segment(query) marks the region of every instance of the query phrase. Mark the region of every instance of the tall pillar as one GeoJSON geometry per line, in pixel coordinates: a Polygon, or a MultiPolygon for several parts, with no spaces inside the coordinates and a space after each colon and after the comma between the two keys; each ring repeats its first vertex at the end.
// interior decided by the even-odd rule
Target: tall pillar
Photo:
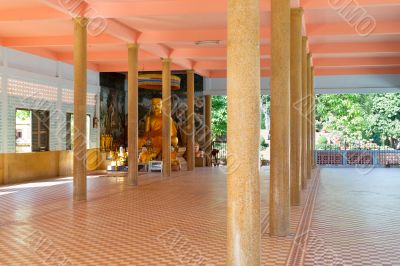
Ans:
{"type": "Polygon", "coordinates": [[[301,153],[302,127],[301,123],[302,115],[302,107],[301,103],[302,99],[302,25],[303,8],[293,8],[291,11],[291,46],[290,69],[290,96],[291,102],[290,106],[291,110],[290,115],[290,188],[291,193],[290,196],[292,206],[299,206],[301,199],[301,192],[302,188],[301,179],[301,153]]]}
{"type": "Polygon", "coordinates": [[[187,171],[193,171],[195,166],[195,153],[194,149],[195,141],[195,132],[194,109],[194,70],[187,70],[187,104],[188,108],[187,113],[187,152],[186,150],[187,158],[187,171]]]}
{"type": "Polygon", "coordinates": [[[73,168],[73,195],[75,201],[86,200],[87,194],[86,160],[86,116],[87,80],[87,30],[86,26],[88,21],[87,18],[79,17],[73,19],[74,23],[74,125],[73,168]]]}
{"type": "Polygon", "coordinates": [[[139,44],[128,44],[128,155],[128,176],[127,180],[129,185],[138,186],[138,119],[138,54],[139,44]]]}
{"type": "Polygon", "coordinates": [[[301,103],[302,107],[302,156],[302,188],[304,189],[306,188],[307,180],[307,123],[307,87],[308,82],[307,59],[307,43],[308,39],[305,35],[302,38],[302,99],[301,103]]]}
{"type": "Polygon", "coordinates": [[[311,56],[310,52],[307,56],[307,68],[308,74],[307,79],[308,77],[307,88],[307,139],[307,178],[311,179],[312,159],[312,154],[311,139],[312,129],[311,131],[312,125],[312,120],[311,116],[312,110],[312,97],[311,88],[312,84],[311,83],[311,56]]]}
{"type": "Polygon", "coordinates": [[[170,68],[171,60],[168,58],[164,58],[162,61],[162,114],[163,112],[162,119],[162,158],[163,164],[162,173],[163,177],[169,177],[171,174],[171,72],[170,68]]]}
{"type": "Polygon", "coordinates": [[[228,119],[227,148],[228,153],[227,186],[227,265],[260,265],[260,244],[261,240],[260,209],[260,184],[259,159],[260,111],[260,0],[228,0],[228,10],[227,17],[228,31],[227,54],[227,79],[228,119]]]}
{"type": "Polygon", "coordinates": [[[290,220],[290,168],[289,162],[290,148],[290,0],[272,0],[271,3],[271,104],[271,155],[270,178],[270,233],[274,236],[286,236],[289,234],[290,220]]]}
{"type": "Polygon", "coordinates": [[[205,150],[207,161],[207,166],[211,166],[212,157],[211,154],[212,149],[211,145],[212,139],[212,133],[211,129],[212,125],[211,126],[212,120],[212,98],[210,95],[206,95],[205,98],[205,126],[206,124],[205,131],[205,150]]]}
{"type": "Polygon", "coordinates": [[[312,166],[315,167],[316,165],[315,151],[316,133],[316,99],[314,83],[315,75],[315,71],[313,66],[312,68],[312,72],[311,85],[313,98],[312,99],[313,110],[312,115],[312,123],[313,121],[312,128],[312,166]]]}

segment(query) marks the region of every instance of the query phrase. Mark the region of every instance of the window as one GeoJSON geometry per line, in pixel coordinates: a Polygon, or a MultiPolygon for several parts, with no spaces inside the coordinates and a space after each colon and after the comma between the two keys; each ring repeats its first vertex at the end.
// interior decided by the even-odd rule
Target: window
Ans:
{"type": "Polygon", "coordinates": [[[16,152],[30,152],[49,151],[49,119],[50,121],[49,111],[38,110],[16,109],[16,152]]]}
{"type": "MultiPolygon", "coordinates": [[[[74,131],[73,133],[74,127],[74,115],[71,113],[67,113],[66,133],[66,149],[68,150],[72,150],[74,139],[74,131]]],[[[90,146],[90,140],[91,120],[91,116],[88,114],[86,117],[86,139],[87,147],[89,150],[90,146]]]]}

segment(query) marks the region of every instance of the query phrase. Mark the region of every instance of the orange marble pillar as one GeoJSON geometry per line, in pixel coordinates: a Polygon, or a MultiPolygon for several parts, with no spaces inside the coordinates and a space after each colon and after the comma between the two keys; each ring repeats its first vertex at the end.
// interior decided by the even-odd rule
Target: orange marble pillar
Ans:
{"type": "Polygon", "coordinates": [[[138,54],[139,44],[128,44],[128,155],[128,175],[127,180],[129,185],[138,186],[138,119],[138,54]]]}
{"type": "Polygon", "coordinates": [[[302,23],[303,9],[299,8],[293,8],[291,11],[291,46],[290,69],[290,100],[291,98],[290,106],[291,110],[290,115],[290,190],[291,192],[290,197],[292,206],[299,206],[301,201],[301,193],[302,187],[301,180],[302,176],[301,169],[301,161],[302,147],[301,143],[302,139],[302,107],[301,103],[302,99],[302,23]]]}
{"type": "Polygon", "coordinates": [[[307,85],[307,110],[306,114],[307,118],[307,178],[309,179],[311,178],[312,160],[312,149],[311,144],[312,132],[311,127],[312,129],[312,119],[311,115],[312,111],[312,100],[311,85],[312,87],[311,80],[311,55],[310,52],[307,56],[307,76],[308,80],[307,85]]]}
{"type": "Polygon", "coordinates": [[[302,163],[302,188],[305,189],[307,184],[307,123],[307,90],[308,82],[307,59],[307,46],[308,38],[304,36],[302,38],[302,102],[301,100],[302,115],[302,159],[301,157],[302,163]]]}
{"type": "Polygon", "coordinates": [[[290,148],[290,46],[290,0],[272,0],[271,3],[271,101],[271,155],[270,178],[270,210],[269,214],[270,220],[270,234],[273,236],[288,236],[290,229],[290,166],[289,162],[290,148]]]}
{"type": "Polygon", "coordinates": [[[315,147],[316,137],[316,99],[314,83],[315,83],[315,71],[313,66],[312,68],[312,76],[311,81],[312,87],[311,85],[312,91],[312,96],[313,94],[312,103],[313,106],[312,119],[313,124],[312,129],[312,166],[315,167],[316,167],[316,162],[315,155],[316,157],[315,151],[316,145],[315,147]]]}
{"type": "Polygon", "coordinates": [[[162,140],[162,156],[163,166],[162,173],[163,177],[167,177],[171,176],[171,115],[171,71],[170,69],[171,61],[168,57],[162,60],[162,113],[163,111],[162,120],[162,135],[163,139],[162,140]]]}
{"type": "Polygon", "coordinates": [[[212,133],[211,129],[212,125],[211,126],[212,120],[212,98],[210,95],[206,95],[205,98],[205,126],[206,124],[205,131],[205,152],[207,160],[207,162],[206,160],[207,166],[211,166],[212,158],[211,154],[212,148],[212,133]]]}
{"type": "Polygon", "coordinates": [[[227,265],[260,265],[260,243],[261,239],[260,220],[260,184],[259,161],[260,114],[260,0],[228,0],[227,23],[228,27],[227,48],[227,123],[228,127],[227,138],[228,163],[227,170],[227,265]]]}
{"type": "Polygon", "coordinates": [[[195,91],[194,84],[194,70],[187,70],[187,104],[188,108],[187,113],[187,134],[186,132],[187,140],[187,152],[186,150],[187,158],[187,171],[193,171],[195,167],[195,152],[194,148],[195,142],[195,132],[194,109],[194,96],[195,98],[194,91],[195,91]]]}
{"type": "Polygon", "coordinates": [[[86,26],[88,21],[87,18],[78,17],[73,19],[74,25],[74,86],[74,140],[73,151],[74,155],[73,160],[73,197],[75,201],[86,200],[87,196],[86,158],[86,152],[87,148],[86,143],[86,113],[87,105],[86,107],[87,87],[87,30],[86,26]]]}

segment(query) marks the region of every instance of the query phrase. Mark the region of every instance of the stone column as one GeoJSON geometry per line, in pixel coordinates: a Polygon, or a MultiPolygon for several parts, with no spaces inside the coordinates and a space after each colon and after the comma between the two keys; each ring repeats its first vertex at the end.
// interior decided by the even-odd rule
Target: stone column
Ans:
{"type": "Polygon", "coordinates": [[[315,81],[315,71],[313,66],[312,69],[312,77],[311,81],[312,87],[311,85],[313,98],[312,101],[313,108],[312,116],[312,120],[313,124],[312,129],[312,166],[315,167],[316,165],[315,153],[316,129],[316,99],[314,83],[315,81]]]}
{"type": "Polygon", "coordinates": [[[87,22],[88,22],[87,18],[78,17],[73,19],[74,25],[74,104],[74,139],[73,154],[73,189],[74,200],[78,201],[82,200],[86,200],[87,194],[86,160],[86,116],[87,80],[87,22]]]}
{"type": "Polygon", "coordinates": [[[302,185],[301,182],[301,158],[302,124],[301,126],[302,118],[302,70],[302,23],[303,9],[299,8],[293,8],[291,11],[291,46],[290,69],[290,84],[291,90],[290,97],[291,101],[290,106],[291,110],[290,115],[290,175],[291,206],[300,206],[302,185]]]}
{"type": "Polygon", "coordinates": [[[187,171],[193,171],[195,167],[195,153],[194,149],[195,141],[195,132],[194,109],[194,70],[187,70],[187,104],[188,108],[187,113],[187,152],[186,150],[187,158],[187,171]]]}
{"type": "Polygon", "coordinates": [[[128,44],[128,132],[128,172],[128,176],[127,180],[129,185],[138,186],[138,54],[139,44],[128,44]]]}
{"type": "Polygon", "coordinates": [[[308,80],[307,85],[307,107],[306,111],[307,119],[307,178],[311,179],[312,158],[311,138],[312,130],[311,131],[312,125],[312,120],[311,116],[312,110],[312,100],[311,85],[312,87],[311,80],[311,55],[310,52],[307,56],[307,69],[308,77],[307,75],[308,80]]]}
{"type": "Polygon", "coordinates": [[[162,173],[163,177],[169,177],[171,174],[171,72],[170,68],[171,60],[168,58],[164,58],[162,61],[162,114],[163,112],[162,119],[162,154],[163,168],[162,173]]]}
{"type": "Polygon", "coordinates": [[[212,157],[211,156],[212,146],[211,148],[212,142],[212,133],[211,129],[212,125],[212,98],[210,95],[206,95],[205,98],[205,146],[204,144],[207,162],[207,166],[211,166],[212,157]]]}
{"type": "Polygon", "coordinates": [[[271,3],[271,104],[271,156],[270,179],[270,234],[274,236],[286,236],[289,234],[290,220],[290,168],[289,162],[290,148],[290,15],[290,0],[272,0],[271,3]]]}
{"type": "Polygon", "coordinates": [[[303,35],[302,42],[302,105],[302,144],[302,182],[302,189],[306,188],[307,180],[307,123],[307,87],[308,82],[307,59],[307,44],[308,38],[303,35]]]}
{"type": "Polygon", "coordinates": [[[228,26],[227,53],[227,78],[228,119],[227,149],[228,153],[227,188],[227,265],[260,265],[260,243],[261,239],[260,220],[260,184],[259,159],[260,111],[260,0],[228,0],[227,22],[228,26]]]}

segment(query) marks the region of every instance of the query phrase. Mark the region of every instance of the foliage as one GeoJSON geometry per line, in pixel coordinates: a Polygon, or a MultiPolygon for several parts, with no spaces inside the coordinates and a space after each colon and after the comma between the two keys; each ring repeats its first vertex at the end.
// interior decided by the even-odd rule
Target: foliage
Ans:
{"type": "Polygon", "coordinates": [[[16,111],[16,118],[23,121],[29,120],[31,117],[31,111],[27,110],[22,110],[20,109],[16,111]]]}
{"type": "MultiPolygon", "coordinates": [[[[227,130],[227,96],[212,96],[212,128],[213,138],[215,139],[221,136],[226,136],[227,130]]],[[[269,119],[270,101],[270,97],[262,94],[260,103],[261,113],[261,129],[265,129],[269,128],[269,119]]]]}
{"type": "MultiPolygon", "coordinates": [[[[350,143],[363,140],[368,141],[373,140],[374,143],[381,145],[388,145],[395,147],[400,139],[400,93],[395,94],[353,94],[331,95],[319,95],[316,99],[316,123],[317,131],[322,131],[334,134],[340,136],[342,140],[350,143]]],[[[212,129],[214,138],[226,135],[227,125],[227,106],[226,97],[222,96],[216,96],[212,98],[212,129]]],[[[269,121],[270,100],[270,96],[261,96],[261,129],[267,129],[269,121]]],[[[318,144],[324,145],[328,142],[326,138],[318,144]]]]}
{"type": "Polygon", "coordinates": [[[270,96],[266,95],[262,95],[261,98],[261,129],[269,129],[270,125],[269,126],[270,120],[269,116],[270,114],[270,96]]]}
{"type": "Polygon", "coordinates": [[[260,136],[260,150],[268,150],[266,149],[270,146],[269,145],[266,140],[263,136],[260,136]]]}
{"type": "Polygon", "coordinates": [[[342,95],[318,95],[316,103],[316,108],[317,130],[334,133],[342,137],[342,139],[348,142],[353,142],[357,140],[371,140],[380,145],[385,144],[381,141],[385,139],[391,140],[389,144],[393,147],[400,137],[400,94],[344,94],[342,95]]]}
{"type": "Polygon", "coordinates": [[[319,144],[323,145],[328,143],[328,141],[326,137],[325,136],[321,136],[318,141],[318,145],[319,144]]]}
{"type": "Polygon", "coordinates": [[[214,139],[220,136],[225,136],[227,131],[227,105],[226,96],[213,96],[212,99],[212,129],[213,137],[214,139]]]}

